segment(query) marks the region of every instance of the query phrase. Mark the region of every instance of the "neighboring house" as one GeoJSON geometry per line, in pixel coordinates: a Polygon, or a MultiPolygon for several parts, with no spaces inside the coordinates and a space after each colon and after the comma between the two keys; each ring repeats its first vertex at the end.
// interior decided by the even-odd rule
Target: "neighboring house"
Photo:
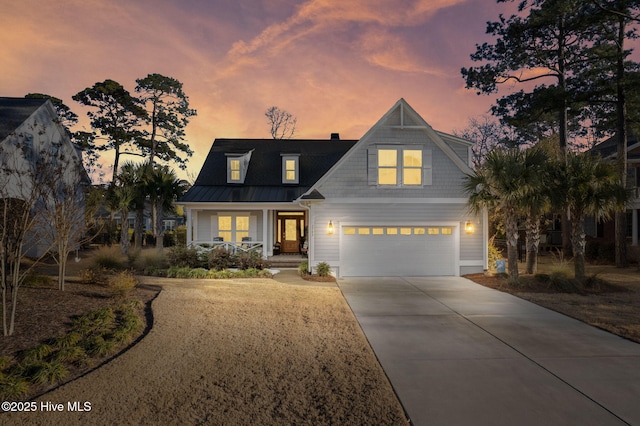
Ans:
{"type": "Polygon", "coordinates": [[[462,187],[463,177],[471,172],[471,142],[433,130],[402,98],[359,141],[341,140],[334,134],[330,140],[260,140],[216,139],[195,184],[179,202],[185,206],[188,243],[259,248],[267,256],[300,251],[305,240],[311,269],[321,262],[328,262],[337,276],[454,276],[487,270],[487,217],[470,215],[462,187]]]}
{"type": "MultiPolygon", "coordinates": [[[[627,236],[632,245],[638,245],[638,240],[640,236],[640,224],[639,220],[640,202],[640,143],[631,131],[628,135],[627,152],[627,186],[630,190],[630,198],[627,203],[627,236]]],[[[586,232],[588,236],[601,239],[610,242],[615,241],[615,223],[614,219],[604,221],[596,222],[594,218],[589,218],[586,223],[586,232]]],[[[617,137],[614,136],[592,147],[591,151],[599,154],[604,160],[615,161],[617,157],[617,137]]]]}
{"type": "MultiPolygon", "coordinates": [[[[32,192],[35,171],[44,163],[65,165],[64,171],[58,175],[76,189],[76,196],[82,212],[77,216],[84,218],[84,187],[89,184],[89,179],[82,164],[82,154],[71,141],[67,130],[60,124],[57,113],[51,101],[44,99],[33,99],[0,97],[0,163],[2,167],[0,174],[0,198],[10,198],[26,200],[32,192]]],[[[51,241],[46,239],[43,228],[51,224],[48,218],[38,225],[39,229],[34,229],[27,240],[27,252],[29,256],[38,257],[51,248],[51,241]]],[[[38,215],[40,206],[47,201],[47,196],[42,196],[34,202],[33,212],[38,215]]],[[[78,229],[84,229],[84,223],[78,223],[78,229]]],[[[52,197],[57,194],[48,194],[52,197]]]]}

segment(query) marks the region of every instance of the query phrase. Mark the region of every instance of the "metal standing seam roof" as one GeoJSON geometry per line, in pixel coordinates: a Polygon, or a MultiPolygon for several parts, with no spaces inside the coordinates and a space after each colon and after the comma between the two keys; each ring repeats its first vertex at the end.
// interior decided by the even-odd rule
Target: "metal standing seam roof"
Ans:
{"type": "Polygon", "coordinates": [[[216,139],[213,144],[193,187],[179,201],[184,203],[191,202],[290,202],[300,197],[316,182],[355,144],[357,140],[324,139],[302,140],[244,139],[216,139]],[[244,154],[253,150],[243,184],[227,183],[227,154],[244,154]],[[299,155],[299,184],[282,184],[282,155],[299,155]]]}

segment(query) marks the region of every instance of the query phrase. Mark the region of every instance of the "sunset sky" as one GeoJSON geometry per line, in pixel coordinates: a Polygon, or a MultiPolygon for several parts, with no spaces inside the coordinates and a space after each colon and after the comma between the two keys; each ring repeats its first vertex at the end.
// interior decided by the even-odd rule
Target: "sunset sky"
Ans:
{"type": "Polygon", "coordinates": [[[469,56],[485,38],[486,21],[495,20],[506,6],[490,0],[124,0],[0,0],[0,56],[2,63],[0,95],[21,97],[30,92],[41,92],[60,98],[86,122],[86,110],[70,98],[76,93],[104,79],[115,79],[133,93],[136,79],[154,72],[179,79],[198,114],[187,127],[187,139],[195,153],[189,162],[188,171],[197,175],[214,138],[269,138],[269,127],[263,113],[273,104],[297,116],[296,138],[328,138],[331,132],[339,132],[342,138],[359,138],[400,98],[405,98],[435,129],[448,132],[466,127],[469,119],[486,113],[494,98],[465,90],[459,68],[471,65],[469,56]]]}

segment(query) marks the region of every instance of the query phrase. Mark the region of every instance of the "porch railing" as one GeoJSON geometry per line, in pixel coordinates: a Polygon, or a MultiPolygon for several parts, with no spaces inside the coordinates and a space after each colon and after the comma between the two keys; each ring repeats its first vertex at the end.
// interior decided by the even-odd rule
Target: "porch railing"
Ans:
{"type": "Polygon", "coordinates": [[[192,245],[200,249],[207,251],[213,250],[219,247],[223,247],[224,248],[231,253],[235,253],[248,252],[254,251],[263,252],[263,241],[246,241],[236,242],[214,241],[193,241],[192,245]]]}

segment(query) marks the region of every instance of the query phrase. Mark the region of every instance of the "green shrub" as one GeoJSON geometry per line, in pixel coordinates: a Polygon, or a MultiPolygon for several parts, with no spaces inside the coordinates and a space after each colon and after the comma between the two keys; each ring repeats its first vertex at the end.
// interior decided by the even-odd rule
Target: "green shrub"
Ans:
{"type": "Polygon", "coordinates": [[[309,267],[308,260],[303,260],[305,261],[302,261],[298,268],[298,271],[300,275],[308,275],[309,273],[309,267]]]}
{"type": "Polygon", "coordinates": [[[173,266],[175,267],[170,267],[167,271],[167,275],[165,275],[169,278],[189,278],[189,276],[191,269],[190,267],[177,267],[173,266]]]}
{"type": "Polygon", "coordinates": [[[41,362],[32,364],[28,368],[30,380],[34,383],[39,384],[54,384],[62,381],[69,372],[62,362],[54,361],[52,362],[41,362]]]}
{"type": "Polygon", "coordinates": [[[209,278],[209,270],[202,268],[194,268],[196,269],[191,269],[188,276],[190,278],[198,279],[209,278]]]}
{"type": "Polygon", "coordinates": [[[18,376],[7,376],[0,378],[0,400],[5,401],[15,401],[20,400],[28,394],[29,390],[29,382],[22,377],[18,376]]]}
{"type": "Polygon", "coordinates": [[[251,268],[258,269],[267,269],[270,265],[266,260],[262,258],[261,253],[255,250],[250,251],[241,253],[237,258],[238,268],[242,270],[251,269],[251,268]]]}
{"type": "Polygon", "coordinates": [[[324,277],[329,276],[330,272],[331,272],[331,268],[329,264],[325,262],[322,262],[316,265],[316,271],[318,275],[324,277]]]}
{"type": "Polygon", "coordinates": [[[82,364],[87,360],[87,355],[85,351],[82,347],[78,346],[72,346],[68,347],[65,347],[58,350],[52,354],[51,359],[53,361],[68,363],[77,364],[75,365],[82,364]]]}
{"type": "Polygon", "coordinates": [[[488,247],[488,258],[489,270],[495,270],[496,266],[496,260],[499,260],[503,258],[501,251],[494,245],[494,236],[489,240],[488,247]]]}
{"type": "Polygon", "coordinates": [[[185,246],[178,245],[170,248],[166,254],[166,260],[170,267],[186,267],[193,268],[203,266],[199,256],[198,251],[194,248],[188,248],[185,246]]]}
{"type": "Polygon", "coordinates": [[[110,278],[107,283],[109,288],[114,296],[117,297],[123,298],[129,295],[132,290],[138,285],[138,281],[132,273],[128,271],[123,271],[110,278]]]}
{"type": "Polygon", "coordinates": [[[115,351],[116,347],[114,340],[106,339],[101,335],[95,335],[85,341],[85,349],[88,355],[99,357],[103,357],[111,354],[115,351]]]}
{"type": "Polygon", "coordinates": [[[208,266],[212,269],[218,271],[230,268],[234,265],[236,260],[234,255],[227,250],[223,247],[217,247],[209,252],[208,259],[208,266]]]}
{"type": "Polygon", "coordinates": [[[70,332],[58,337],[53,340],[54,345],[58,348],[66,348],[73,347],[79,343],[82,338],[81,334],[77,332],[70,332]]]}
{"type": "Polygon", "coordinates": [[[185,246],[186,248],[187,238],[187,229],[185,225],[181,225],[174,228],[174,230],[176,238],[176,245],[179,246],[185,246]]]}
{"type": "Polygon", "coordinates": [[[35,347],[25,350],[21,352],[19,358],[21,362],[26,363],[38,362],[44,360],[54,349],[49,345],[44,343],[35,347]]]}

